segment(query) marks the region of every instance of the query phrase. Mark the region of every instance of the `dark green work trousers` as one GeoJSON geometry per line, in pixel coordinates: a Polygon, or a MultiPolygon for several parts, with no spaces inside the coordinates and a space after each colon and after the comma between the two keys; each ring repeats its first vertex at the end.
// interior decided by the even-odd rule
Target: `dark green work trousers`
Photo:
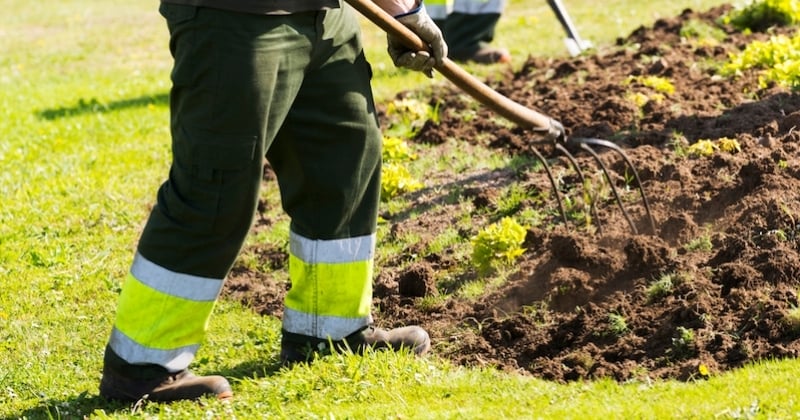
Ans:
{"type": "Polygon", "coordinates": [[[380,156],[381,138],[370,85],[370,68],[364,56],[358,20],[350,8],[276,16],[244,14],[205,8],[162,4],[160,11],[167,20],[174,63],[171,96],[171,126],[173,159],[168,180],[163,183],[138,245],[138,251],[151,262],[176,272],[221,279],[227,275],[251,226],[257,203],[265,156],[277,174],[283,207],[291,218],[291,230],[309,239],[339,239],[375,233],[380,190],[380,156]]]}

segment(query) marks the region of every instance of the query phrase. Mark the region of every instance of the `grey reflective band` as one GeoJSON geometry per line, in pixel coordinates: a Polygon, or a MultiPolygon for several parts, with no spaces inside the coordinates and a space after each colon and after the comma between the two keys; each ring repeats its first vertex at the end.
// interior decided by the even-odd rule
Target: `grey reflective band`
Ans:
{"type": "Polygon", "coordinates": [[[171,372],[177,372],[187,368],[199,348],[199,345],[191,345],[182,347],[175,349],[164,350],[145,347],[135,342],[126,335],[117,329],[113,327],[108,345],[114,350],[114,352],[127,362],[133,364],[156,364],[164,367],[171,372]]]}
{"type": "Polygon", "coordinates": [[[374,256],[376,240],[376,235],[374,234],[352,238],[331,240],[314,240],[303,237],[291,231],[290,236],[290,250],[291,254],[305,262],[311,264],[324,263],[345,263],[371,260],[374,256]]]}
{"type": "Polygon", "coordinates": [[[161,267],[150,261],[137,252],[134,259],[130,272],[138,281],[158,291],[168,295],[194,301],[214,301],[220,293],[224,279],[215,279],[196,276],[174,272],[161,267]]]}
{"type": "Polygon", "coordinates": [[[283,320],[282,325],[285,330],[295,334],[324,339],[339,340],[371,324],[373,320],[371,315],[365,317],[353,318],[346,318],[331,316],[326,316],[303,313],[289,308],[284,308],[283,320]]]}

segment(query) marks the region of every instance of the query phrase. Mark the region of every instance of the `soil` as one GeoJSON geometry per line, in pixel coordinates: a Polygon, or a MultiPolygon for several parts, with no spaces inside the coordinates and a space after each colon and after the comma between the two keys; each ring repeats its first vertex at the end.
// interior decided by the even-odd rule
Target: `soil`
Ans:
{"type": "MultiPolygon", "coordinates": [[[[489,171],[429,174],[427,188],[410,196],[419,215],[382,213],[393,234],[416,234],[421,240],[396,256],[381,259],[375,284],[376,322],[384,328],[417,323],[428,330],[434,343],[433,353],[460,365],[492,367],[561,382],[605,377],[621,381],[648,379],[696,380],[763,359],[796,357],[800,348],[800,329],[785,316],[797,306],[800,287],[800,131],[800,96],[775,84],[759,89],[757,71],[734,78],[715,77],[711,62],[721,62],[753,40],[793,31],[784,27],[745,35],[717,22],[729,5],[702,12],[692,11],[639,28],[613,46],[577,57],[555,58],[530,57],[522,68],[485,81],[488,85],[517,102],[561,121],[570,138],[603,138],[618,144],[636,168],[648,200],[646,206],[622,158],[610,149],[593,146],[623,198],[630,222],[608,192],[598,202],[596,219],[602,227],[571,219],[562,223],[553,194],[540,201],[521,202],[519,211],[529,207],[545,211],[550,220],[528,229],[523,253],[506,280],[479,297],[465,298],[452,293],[439,277],[468,262],[450,250],[417,257],[443,230],[457,224],[462,208],[447,199],[448,192],[459,191],[474,207],[475,227],[462,235],[469,239],[496,209],[503,189],[514,183],[528,191],[553,191],[545,171],[519,167],[489,171]],[[659,103],[652,100],[640,108],[627,96],[633,91],[651,94],[655,91],[628,81],[630,75],[661,76],[674,82],[676,90],[659,103]],[[727,137],[739,141],[741,152],[716,151],[711,157],[679,156],[676,145],[727,137]],[[689,22],[703,22],[728,33],[719,44],[682,38],[681,29],[689,22]],[[653,283],[671,279],[672,287],[657,295],[653,283]]],[[[530,131],[513,126],[456,89],[450,87],[436,92],[442,114],[439,123],[427,123],[412,141],[428,143],[444,157],[452,147],[487,147],[510,155],[530,157],[534,146],[547,157],[562,193],[578,197],[583,184],[564,155],[530,131]]],[[[237,264],[226,283],[225,297],[245,301],[262,315],[281,316],[286,282],[237,264]]],[[[286,268],[286,250],[255,244],[249,250],[273,268],[286,268]]],[[[591,185],[600,185],[602,172],[591,154],[572,148],[591,185]]],[[[268,229],[275,221],[259,217],[253,230],[268,229]]],[[[463,269],[456,282],[468,282],[478,275],[463,269]]],[[[268,172],[264,183],[275,182],[268,172]]]]}

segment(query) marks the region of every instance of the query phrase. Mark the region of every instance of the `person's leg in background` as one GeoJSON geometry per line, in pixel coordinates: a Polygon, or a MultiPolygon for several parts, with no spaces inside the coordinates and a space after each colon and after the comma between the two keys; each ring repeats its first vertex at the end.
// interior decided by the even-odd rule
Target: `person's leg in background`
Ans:
{"type": "Polygon", "coordinates": [[[449,57],[455,61],[488,64],[511,62],[511,56],[507,49],[490,45],[494,40],[498,22],[507,4],[507,0],[428,0],[425,5],[429,13],[442,30],[449,49],[449,57]]]}

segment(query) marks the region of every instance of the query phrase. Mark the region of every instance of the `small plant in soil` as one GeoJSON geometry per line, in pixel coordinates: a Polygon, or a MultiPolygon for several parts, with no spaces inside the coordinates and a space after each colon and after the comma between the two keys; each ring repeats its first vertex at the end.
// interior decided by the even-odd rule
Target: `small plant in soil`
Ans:
{"type": "Polygon", "coordinates": [[[401,194],[415,191],[421,189],[423,184],[414,178],[406,167],[397,163],[387,163],[383,165],[381,183],[381,197],[385,202],[401,194]]]}
{"type": "Polygon", "coordinates": [[[472,261],[481,273],[486,273],[501,264],[510,264],[518,257],[524,253],[523,243],[527,232],[526,228],[510,217],[504,217],[500,221],[490,225],[471,238],[471,243],[473,248],[472,261]]]}
{"type": "Polygon", "coordinates": [[[672,338],[672,343],[671,352],[676,358],[681,359],[691,356],[696,352],[695,332],[691,329],[680,326],[676,328],[676,335],[678,336],[672,338]]]}
{"type": "Polygon", "coordinates": [[[753,41],[741,52],[731,56],[730,60],[722,65],[718,70],[719,74],[726,77],[737,76],[748,70],[753,69],[761,72],[759,78],[759,87],[764,88],[771,83],[775,83],[795,89],[800,88],[800,35],[788,36],[780,34],[771,37],[768,41],[753,41]]]}
{"type": "Polygon", "coordinates": [[[783,319],[785,324],[790,332],[795,335],[800,334],[800,309],[797,305],[793,305],[785,311],[783,319]]]}
{"type": "Polygon", "coordinates": [[[435,122],[439,122],[438,107],[432,107],[426,103],[415,99],[405,98],[392,101],[387,106],[386,112],[387,116],[393,122],[387,131],[398,133],[405,136],[412,136],[424,125],[427,120],[431,120],[435,122]]]}
{"type": "Polygon", "coordinates": [[[669,79],[658,76],[631,76],[626,80],[626,84],[638,84],[650,88],[659,93],[668,95],[675,93],[675,86],[669,79]]]}
{"type": "Polygon", "coordinates": [[[740,30],[764,30],[772,26],[792,25],[800,22],[800,8],[797,7],[796,0],[765,0],[761,1],[753,1],[747,2],[745,6],[735,9],[722,19],[723,23],[728,23],[740,30]]]}
{"type": "Polygon", "coordinates": [[[736,139],[732,139],[727,137],[723,137],[717,140],[717,144],[720,150],[724,152],[731,153],[736,153],[741,152],[741,145],[736,139]]]}
{"type": "Polygon", "coordinates": [[[713,250],[713,244],[709,232],[704,234],[691,240],[691,241],[684,245],[684,249],[689,252],[707,252],[713,250]]]}
{"type": "Polygon", "coordinates": [[[649,285],[646,291],[647,300],[651,303],[660,300],[669,295],[674,291],[675,287],[679,285],[684,281],[684,277],[676,273],[667,273],[662,275],[656,280],[649,285]]]}
{"type": "Polygon", "coordinates": [[[409,147],[407,143],[398,137],[383,137],[383,143],[382,158],[384,162],[382,167],[381,186],[381,196],[382,200],[387,201],[401,194],[416,191],[423,187],[422,183],[413,177],[408,169],[404,164],[417,159],[418,157],[409,147]]]}
{"type": "Polygon", "coordinates": [[[679,132],[673,132],[670,138],[669,144],[672,148],[676,157],[680,158],[684,158],[689,156],[689,142],[683,134],[679,132]]]}
{"type": "Polygon", "coordinates": [[[623,315],[615,313],[610,313],[608,316],[608,332],[615,337],[619,337],[630,331],[628,326],[625,318],[623,315]]]}
{"type": "Polygon", "coordinates": [[[718,148],[718,147],[713,141],[706,139],[701,139],[696,142],[688,147],[687,152],[688,155],[694,157],[709,157],[713,155],[718,148]]]}

